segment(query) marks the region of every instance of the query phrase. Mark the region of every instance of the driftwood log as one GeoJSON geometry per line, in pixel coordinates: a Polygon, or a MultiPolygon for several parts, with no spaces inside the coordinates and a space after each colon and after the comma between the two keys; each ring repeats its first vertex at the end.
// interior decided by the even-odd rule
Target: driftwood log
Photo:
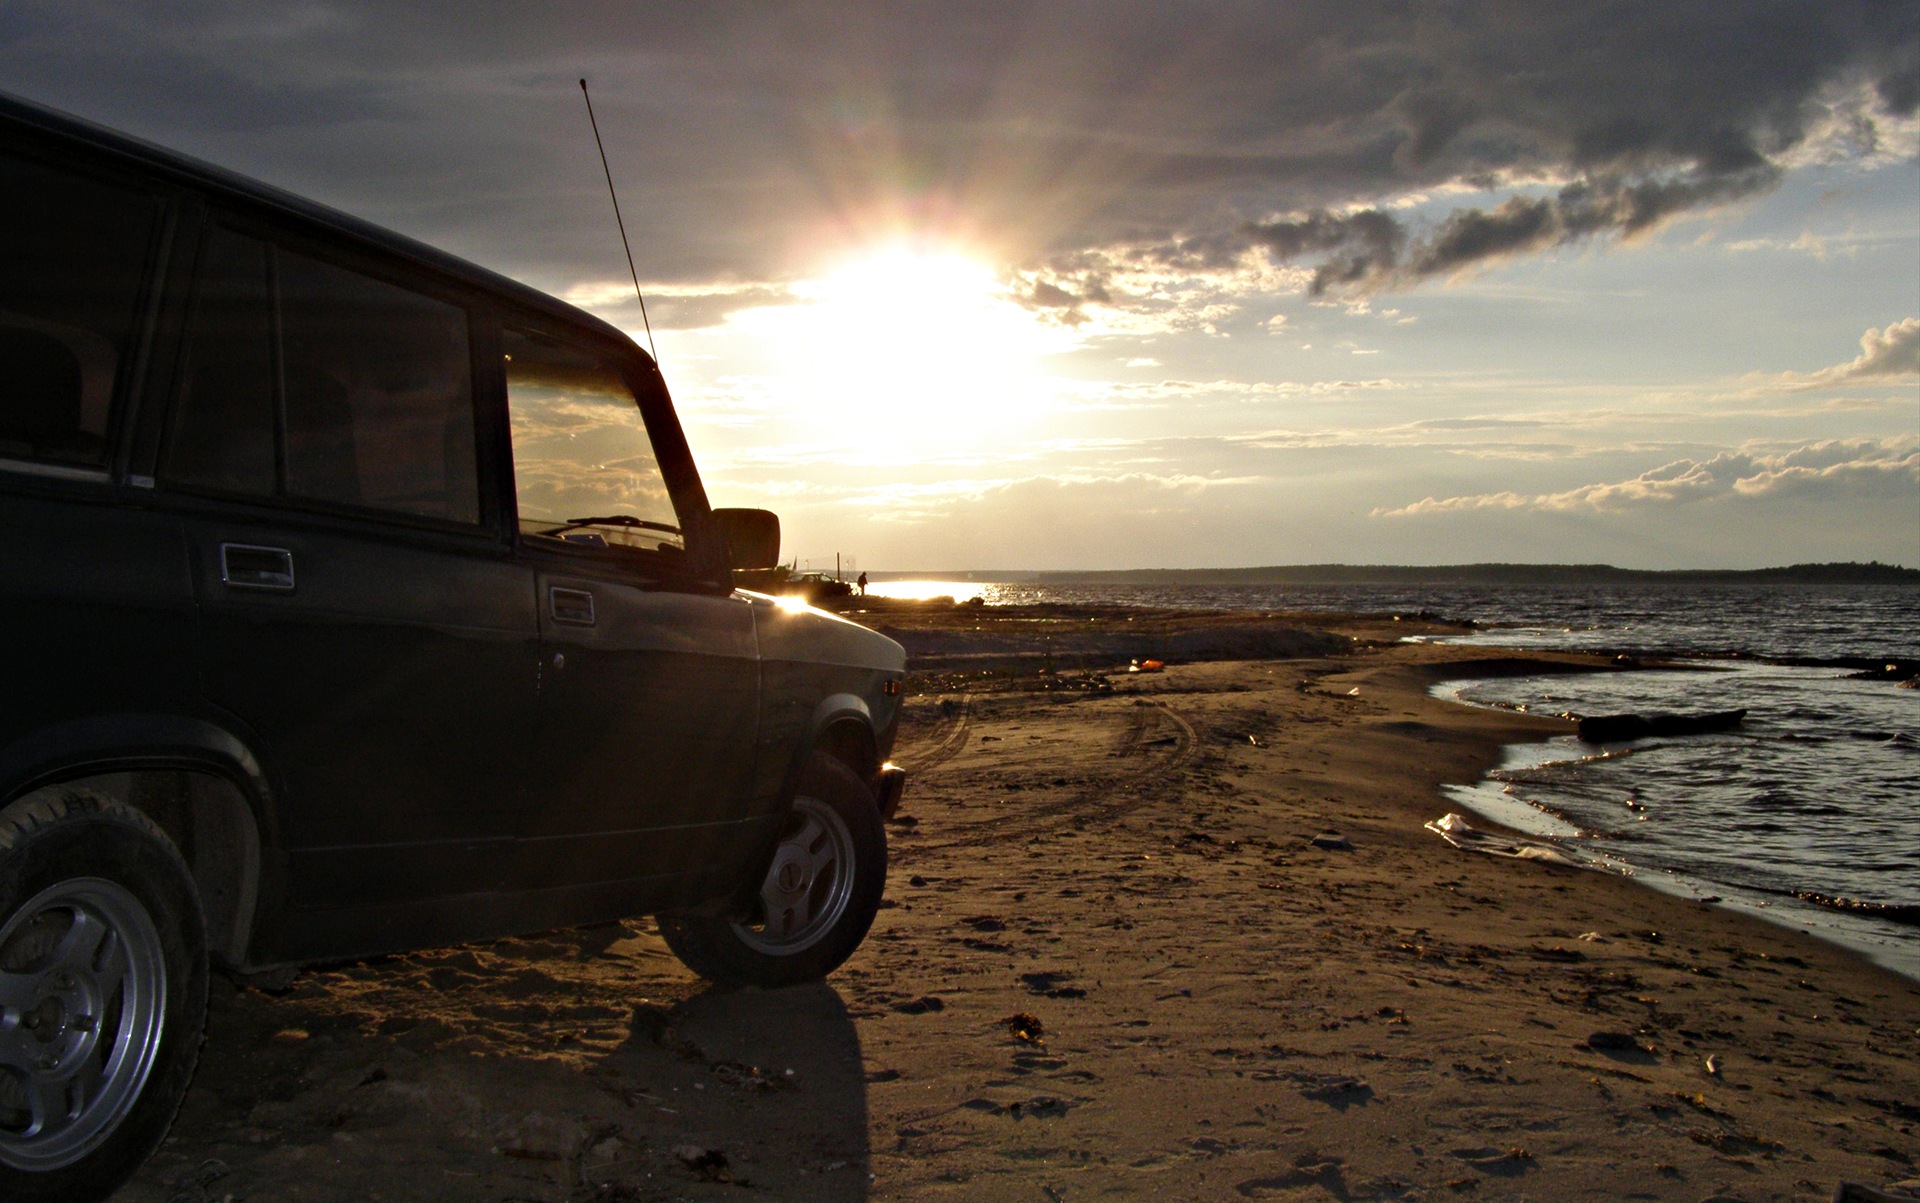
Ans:
{"type": "Polygon", "coordinates": [[[1743,709],[1692,714],[1657,713],[1646,715],[1634,714],[1584,717],[1578,721],[1578,735],[1582,741],[1596,744],[1622,742],[1653,737],[1681,736],[1724,731],[1739,727],[1747,712],[1743,709]]]}

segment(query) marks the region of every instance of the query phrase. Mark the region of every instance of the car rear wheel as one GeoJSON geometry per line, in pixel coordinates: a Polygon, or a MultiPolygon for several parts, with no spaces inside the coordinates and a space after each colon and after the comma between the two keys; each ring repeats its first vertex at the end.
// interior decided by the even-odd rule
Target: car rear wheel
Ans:
{"type": "Polygon", "coordinates": [[[871,791],[844,763],[816,752],[803,775],[790,812],[752,907],[743,916],[661,916],[661,933],[674,953],[694,972],[722,984],[778,987],[820,979],[844,962],[865,938],[883,897],[887,856],[883,823],[871,791]]]}
{"type": "Polygon", "coordinates": [[[83,792],[34,796],[0,812],[0,1198],[22,1201],[104,1199],[136,1171],[166,1134],[191,1077],[205,1021],[207,977],[204,924],[191,878],[173,843],[143,815],[119,803],[83,792]]]}

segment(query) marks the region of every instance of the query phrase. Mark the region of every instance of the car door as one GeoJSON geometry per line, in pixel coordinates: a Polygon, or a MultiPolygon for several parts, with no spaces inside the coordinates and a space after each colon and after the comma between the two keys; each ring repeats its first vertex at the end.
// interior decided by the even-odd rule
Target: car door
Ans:
{"type": "Polygon", "coordinates": [[[513,842],[535,702],[537,625],[531,569],[516,561],[482,495],[471,318],[464,307],[397,273],[329,260],[324,246],[283,245],[269,234],[212,226],[202,243],[181,375],[161,467],[161,488],[187,527],[200,620],[201,690],[251,737],[278,792],[275,816],[287,854],[287,901],[297,907],[365,906],[475,892],[499,884],[513,842]]]}
{"type": "Polygon", "coordinates": [[[133,503],[113,479],[113,454],[130,396],[169,213],[163,196],[143,181],[80,159],[70,148],[30,148],[0,136],[0,628],[7,636],[6,690],[0,691],[0,799],[43,770],[48,750],[78,747],[131,714],[178,714],[191,710],[194,609],[178,522],[133,503]]]}
{"type": "Polygon", "coordinates": [[[725,584],[695,573],[686,554],[680,510],[693,503],[670,487],[618,353],[556,330],[508,329],[502,339],[511,425],[521,556],[536,573],[541,656],[538,751],[523,832],[524,884],[578,885],[698,872],[722,854],[747,811],[757,727],[758,674],[752,608],[725,584]]]}

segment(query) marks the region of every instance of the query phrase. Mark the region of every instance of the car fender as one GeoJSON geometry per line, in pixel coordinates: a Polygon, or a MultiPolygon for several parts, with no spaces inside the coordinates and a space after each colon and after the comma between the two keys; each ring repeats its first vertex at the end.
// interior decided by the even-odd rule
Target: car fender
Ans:
{"type": "Polygon", "coordinates": [[[836,692],[821,699],[813,710],[789,759],[773,814],[742,863],[744,870],[735,889],[720,905],[721,909],[738,909],[752,904],[778,845],[782,825],[791,808],[801,774],[815,751],[822,750],[843,760],[864,781],[871,783],[878,769],[873,715],[867,702],[853,692],[836,692]]]}
{"type": "Polygon", "coordinates": [[[113,774],[149,770],[175,770],[215,777],[231,787],[231,821],[222,825],[220,836],[206,830],[197,861],[217,847],[215,876],[201,882],[203,890],[218,887],[218,897],[204,895],[210,926],[218,929],[217,953],[233,964],[243,963],[262,900],[277,894],[284,876],[283,858],[272,855],[280,840],[270,801],[273,794],[259,759],[244,740],[217,723],[198,717],[137,712],[113,712],[42,726],[0,749],[0,802],[7,802],[42,788],[113,774]]]}
{"type": "Polygon", "coordinates": [[[818,748],[840,758],[864,781],[870,780],[877,769],[877,732],[871,707],[865,699],[852,692],[839,692],[820,699],[806,725],[806,731],[788,768],[786,797],[792,797],[792,787],[811,753],[818,748]]]}
{"type": "Polygon", "coordinates": [[[173,769],[206,772],[224,779],[236,789],[249,812],[260,872],[275,861],[270,851],[280,847],[280,833],[271,802],[275,794],[259,758],[245,741],[216,722],[197,717],[139,712],[113,712],[39,727],[0,750],[0,805],[37,789],[88,776],[147,769],[173,769]]]}
{"type": "Polygon", "coordinates": [[[215,723],[187,716],[133,712],[121,712],[85,717],[37,728],[0,750],[0,798],[10,799],[39,787],[78,775],[175,765],[211,769],[234,781],[257,807],[272,793],[259,759],[241,739],[215,723]]]}

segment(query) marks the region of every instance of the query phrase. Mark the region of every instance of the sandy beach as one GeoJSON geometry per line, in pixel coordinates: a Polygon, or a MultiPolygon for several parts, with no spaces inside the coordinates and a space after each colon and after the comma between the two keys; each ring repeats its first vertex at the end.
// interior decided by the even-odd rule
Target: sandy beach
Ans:
{"type": "Polygon", "coordinates": [[[1471,709],[1428,696],[1436,680],[1605,661],[1399,641],[1444,629],[1415,616],[1215,615],[897,605],[854,615],[908,642],[917,674],[895,759],[912,772],[903,821],[892,826],[888,902],[861,952],[823,985],[779,992],[712,990],[673,960],[647,920],[310,970],[282,982],[216,980],[202,1066],[171,1138],[119,1201],[574,1200],[1607,1199],[1827,1200],[1841,1180],[1884,1186],[1920,1179],[1920,985],[1812,938],[1591,870],[1461,852],[1423,827],[1450,809],[1439,787],[1477,780],[1510,743],[1568,729],[1561,719],[1471,709]],[[1158,655],[1166,671],[1129,675],[1127,660],[1158,655]]]}

